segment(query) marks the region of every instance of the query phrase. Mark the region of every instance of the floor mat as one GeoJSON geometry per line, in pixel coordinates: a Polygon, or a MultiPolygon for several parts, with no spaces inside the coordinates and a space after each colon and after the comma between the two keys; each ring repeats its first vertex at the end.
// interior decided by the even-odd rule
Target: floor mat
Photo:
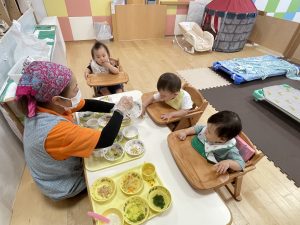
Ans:
{"type": "Polygon", "coordinates": [[[224,110],[231,110],[237,112],[241,117],[243,125],[243,131],[248,135],[255,145],[267,155],[269,159],[293,180],[298,187],[300,186],[300,163],[300,124],[273,106],[266,102],[256,102],[252,96],[254,90],[269,86],[281,84],[288,84],[296,89],[300,89],[300,82],[288,79],[282,76],[283,77],[276,77],[268,78],[265,80],[254,81],[239,85],[231,85],[203,90],[200,91],[206,99],[219,111],[224,110]]]}
{"type": "Polygon", "coordinates": [[[203,90],[209,88],[225,86],[231,84],[230,82],[219,75],[212,70],[208,68],[196,68],[198,69],[193,69],[187,70],[177,71],[178,75],[184,80],[196,88],[200,90],[203,90]]]}

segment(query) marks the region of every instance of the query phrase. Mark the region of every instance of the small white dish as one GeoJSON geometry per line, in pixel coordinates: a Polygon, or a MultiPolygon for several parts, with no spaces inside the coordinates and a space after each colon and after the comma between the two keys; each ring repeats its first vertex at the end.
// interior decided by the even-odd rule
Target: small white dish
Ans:
{"type": "Polygon", "coordinates": [[[124,151],[123,147],[119,144],[118,143],[114,143],[106,152],[104,155],[104,158],[109,161],[113,162],[121,159],[124,155],[124,151]]]}
{"type": "Polygon", "coordinates": [[[99,127],[98,119],[93,118],[89,119],[86,123],[86,125],[90,128],[94,129],[98,129],[99,127]]]}
{"type": "Polygon", "coordinates": [[[105,147],[107,148],[103,148],[95,149],[93,152],[93,156],[97,158],[104,157],[104,156],[106,153],[110,148],[111,147],[105,147]]]}
{"type": "Polygon", "coordinates": [[[141,115],[142,111],[142,104],[140,102],[136,101],[133,102],[133,107],[129,110],[126,112],[126,116],[130,118],[131,119],[135,119],[139,117],[141,115]]]}
{"type": "Polygon", "coordinates": [[[111,118],[113,116],[109,115],[106,114],[106,115],[101,116],[98,120],[98,122],[101,127],[105,127],[111,118]]]}
{"type": "Polygon", "coordinates": [[[109,102],[107,103],[112,103],[112,98],[109,96],[103,96],[99,98],[100,101],[109,102]]]}
{"type": "Polygon", "coordinates": [[[137,138],[139,133],[138,134],[138,129],[134,126],[127,126],[129,127],[125,127],[122,131],[123,136],[128,139],[132,139],[137,138]]]}
{"type": "Polygon", "coordinates": [[[123,139],[123,135],[121,131],[120,131],[116,137],[114,141],[115,142],[116,142],[120,143],[123,139]]]}
{"type": "Polygon", "coordinates": [[[135,139],[128,141],[125,145],[125,149],[126,153],[132,156],[137,156],[143,154],[145,152],[145,148],[143,142],[137,139],[135,139]]]}

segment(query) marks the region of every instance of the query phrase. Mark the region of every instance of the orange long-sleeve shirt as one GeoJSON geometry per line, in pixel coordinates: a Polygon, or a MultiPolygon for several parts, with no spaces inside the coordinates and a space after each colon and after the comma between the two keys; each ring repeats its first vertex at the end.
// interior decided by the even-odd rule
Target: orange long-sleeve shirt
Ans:
{"type": "Polygon", "coordinates": [[[52,157],[57,160],[62,160],[66,159],[71,156],[82,157],[89,157],[97,144],[101,134],[101,132],[93,129],[81,127],[75,124],[73,120],[73,113],[81,109],[86,102],[82,99],[78,106],[75,109],[67,111],[63,114],[56,113],[56,112],[42,107],[38,107],[38,113],[48,113],[64,117],[69,121],[63,121],[58,123],[49,133],[47,137],[44,145],[47,152],[52,157]]]}

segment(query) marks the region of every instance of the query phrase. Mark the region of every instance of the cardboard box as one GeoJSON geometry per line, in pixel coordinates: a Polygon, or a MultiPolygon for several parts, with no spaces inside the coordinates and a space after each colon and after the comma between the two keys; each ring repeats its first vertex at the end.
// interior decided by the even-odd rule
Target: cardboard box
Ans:
{"type": "Polygon", "coordinates": [[[8,11],[6,7],[6,2],[4,0],[0,0],[0,19],[4,20],[9,26],[12,24],[8,11]]]}
{"type": "Polygon", "coordinates": [[[11,20],[18,20],[21,15],[20,11],[17,4],[15,0],[5,0],[6,4],[6,6],[9,16],[11,20]]]}
{"type": "Polygon", "coordinates": [[[145,4],[145,0],[127,0],[127,2],[125,3],[130,4],[145,4]]]}

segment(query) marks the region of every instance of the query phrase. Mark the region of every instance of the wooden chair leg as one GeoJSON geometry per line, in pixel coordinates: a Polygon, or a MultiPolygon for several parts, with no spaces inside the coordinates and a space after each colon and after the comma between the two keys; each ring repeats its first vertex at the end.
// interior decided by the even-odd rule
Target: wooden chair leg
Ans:
{"type": "Polygon", "coordinates": [[[167,124],[168,128],[172,131],[175,131],[178,124],[178,122],[175,122],[167,124]]]}
{"type": "Polygon", "coordinates": [[[233,181],[233,182],[230,183],[225,185],[225,186],[230,193],[233,197],[235,200],[240,201],[242,200],[241,194],[241,190],[242,184],[243,176],[238,176],[240,177],[236,177],[233,181]]]}
{"type": "Polygon", "coordinates": [[[93,98],[94,97],[98,97],[102,96],[100,93],[99,94],[96,86],[93,86],[94,94],[93,98]]]}
{"type": "Polygon", "coordinates": [[[175,126],[174,126],[172,130],[169,126],[169,128],[173,131],[174,131],[187,128],[192,126],[191,121],[191,120],[187,118],[183,118],[177,122],[174,123],[175,126]]]}

